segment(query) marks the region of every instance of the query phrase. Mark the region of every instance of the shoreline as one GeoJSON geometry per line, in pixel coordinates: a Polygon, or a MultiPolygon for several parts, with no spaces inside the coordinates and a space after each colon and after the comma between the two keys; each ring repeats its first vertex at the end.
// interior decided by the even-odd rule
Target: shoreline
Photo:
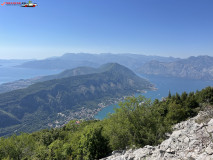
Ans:
{"type": "MultiPolygon", "coordinates": [[[[101,120],[94,117],[98,114],[98,112],[102,111],[104,108],[105,108],[110,106],[114,104],[117,104],[122,101],[126,99],[124,98],[135,96],[135,94],[137,94],[141,95],[143,93],[147,93],[149,91],[154,91],[159,90],[157,88],[153,87],[148,90],[139,90],[141,91],[137,90],[137,93],[136,93],[132,95],[130,95],[124,96],[120,98],[116,98],[116,100],[111,103],[106,104],[101,107],[97,109],[96,110],[97,114],[96,112],[93,117],[95,120],[101,120]]],[[[102,102],[101,104],[103,104],[102,102]]]]}
{"type": "Polygon", "coordinates": [[[117,104],[122,101],[126,99],[127,97],[136,96],[136,94],[138,94],[140,95],[149,91],[154,91],[158,89],[153,86],[149,88],[142,90],[138,90],[133,94],[127,95],[120,97],[114,98],[110,98],[103,100],[103,102],[98,103],[94,109],[87,108],[86,106],[81,106],[78,110],[73,112],[74,111],[69,110],[62,112],[57,113],[57,119],[56,119],[53,121],[48,123],[47,126],[50,127],[57,128],[62,127],[72,120],[101,120],[97,118],[94,117],[105,108],[114,104],[117,104]]]}

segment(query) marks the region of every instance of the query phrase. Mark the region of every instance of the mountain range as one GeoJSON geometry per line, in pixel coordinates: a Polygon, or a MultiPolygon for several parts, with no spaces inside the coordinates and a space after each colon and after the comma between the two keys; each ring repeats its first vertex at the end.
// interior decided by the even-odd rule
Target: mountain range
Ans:
{"type": "Polygon", "coordinates": [[[42,60],[38,60],[28,61],[18,66],[19,67],[29,68],[46,69],[70,69],[82,66],[94,67],[98,67],[103,64],[108,63],[118,63],[127,67],[131,69],[135,72],[141,74],[159,75],[162,76],[185,78],[192,79],[196,79],[213,80],[213,57],[207,56],[190,57],[186,59],[184,59],[169,57],[149,56],[134,54],[112,54],[108,53],[102,54],[95,54],[81,53],[77,54],[69,53],[59,57],[55,57],[42,60]]]}
{"type": "Polygon", "coordinates": [[[18,66],[21,67],[27,68],[48,69],[70,69],[75,68],[81,66],[98,67],[103,64],[110,63],[118,63],[127,67],[133,70],[134,70],[139,67],[143,64],[152,60],[157,60],[163,62],[171,62],[177,60],[177,58],[170,57],[150,56],[135,54],[117,54],[105,53],[99,54],[79,53],[78,54],[72,53],[67,53],[60,57],[54,57],[42,60],[35,60],[26,62],[18,66]]]}
{"type": "Polygon", "coordinates": [[[19,133],[20,131],[30,132],[58,124],[63,125],[67,121],[74,118],[86,118],[90,118],[96,113],[97,109],[100,109],[100,104],[112,98],[119,98],[139,92],[152,89],[153,85],[146,80],[139,77],[129,69],[116,63],[109,63],[111,64],[106,64],[97,69],[85,68],[86,71],[91,70],[90,74],[66,77],[66,72],[63,72],[63,76],[67,78],[54,79],[36,83],[24,89],[15,90],[7,93],[0,94],[0,136],[11,134],[15,131],[19,133]],[[96,73],[91,73],[96,71],[96,73]]]}
{"type": "MultiPolygon", "coordinates": [[[[192,79],[213,80],[213,57],[207,56],[190,57],[187,59],[178,59],[170,57],[165,58],[167,57],[148,56],[132,54],[89,54],[83,53],[79,54],[66,54],[60,57],[54,57],[43,60],[35,60],[31,61],[29,60],[17,66],[19,67],[47,69],[64,69],[66,70],[60,74],[54,75],[36,77],[29,79],[21,79],[16,81],[5,83],[0,85],[0,93],[8,92],[13,90],[25,88],[35,83],[53,79],[58,79],[67,77],[71,76],[82,75],[92,73],[96,73],[101,72],[100,69],[94,68],[94,66],[100,66],[104,62],[119,62],[125,66],[131,68],[135,72],[139,74],[144,74],[169,77],[174,77],[192,79]],[[81,67],[85,65],[87,67],[81,67]],[[78,68],[73,68],[75,66],[78,68]],[[67,68],[72,68],[70,69],[66,69],[67,68]]],[[[11,60],[11,64],[15,63],[11,60]]],[[[1,62],[5,62],[2,59],[1,62]]]]}
{"type": "Polygon", "coordinates": [[[147,74],[151,75],[175,77],[191,79],[198,79],[209,80],[213,80],[213,57],[207,56],[199,56],[197,57],[190,57],[187,59],[183,59],[172,62],[165,62],[155,61],[151,61],[145,64],[141,67],[137,69],[137,73],[147,74]]]}

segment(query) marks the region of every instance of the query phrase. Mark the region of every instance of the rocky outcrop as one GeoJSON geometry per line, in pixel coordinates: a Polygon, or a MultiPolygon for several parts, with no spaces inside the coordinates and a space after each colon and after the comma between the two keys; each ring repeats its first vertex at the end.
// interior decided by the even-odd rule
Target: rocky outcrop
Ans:
{"type": "Polygon", "coordinates": [[[133,149],[125,151],[119,152],[115,152],[110,156],[101,160],[213,160],[213,110],[209,110],[200,112],[197,116],[186,121],[176,124],[173,128],[174,130],[167,140],[163,141],[160,145],[156,146],[146,146],[143,148],[133,150],[133,149]]]}

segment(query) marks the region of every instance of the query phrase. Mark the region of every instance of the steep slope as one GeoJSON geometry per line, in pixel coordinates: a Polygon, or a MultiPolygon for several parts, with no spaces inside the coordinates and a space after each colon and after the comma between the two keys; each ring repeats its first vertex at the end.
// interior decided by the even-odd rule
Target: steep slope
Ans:
{"type": "Polygon", "coordinates": [[[174,130],[167,140],[163,141],[160,145],[156,146],[148,146],[148,145],[143,148],[133,150],[121,151],[113,152],[113,155],[100,160],[136,160],[140,159],[153,160],[177,160],[181,159],[200,160],[211,160],[213,157],[213,137],[212,139],[213,131],[213,111],[211,107],[205,111],[201,111],[197,116],[186,121],[176,124],[173,128],[174,130]]]}
{"type": "Polygon", "coordinates": [[[207,56],[200,56],[196,57],[191,57],[187,59],[175,61],[176,62],[168,62],[168,63],[156,61],[152,61],[145,64],[141,67],[142,68],[137,69],[137,72],[145,74],[157,75],[166,76],[171,76],[185,78],[194,79],[198,79],[213,80],[213,57],[207,56]]]}
{"type": "Polygon", "coordinates": [[[94,73],[98,73],[98,69],[97,68],[87,67],[76,67],[78,68],[70,69],[66,70],[56,75],[54,75],[44,76],[37,80],[36,82],[40,82],[54,79],[58,79],[65,78],[73,76],[84,75],[94,73]]]}
{"type": "Polygon", "coordinates": [[[96,109],[100,108],[98,104],[110,98],[117,98],[139,92],[145,89],[151,89],[152,85],[147,81],[135,75],[132,71],[125,67],[118,64],[108,64],[103,66],[101,70],[105,70],[104,72],[71,77],[51,80],[34,84],[25,89],[17,90],[2,94],[0,94],[0,105],[1,115],[6,118],[0,120],[0,135],[11,133],[12,130],[18,129],[21,131],[33,131],[38,129],[47,127],[48,123],[52,123],[57,120],[60,113],[63,113],[61,118],[86,118],[89,114],[93,115],[96,109]],[[88,110],[92,113],[87,114],[88,110]],[[11,121],[11,124],[6,122],[11,121]],[[10,127],[5,130],[5,127],[10,127]],[[76,113],[74,117],[72,114],[76,113]],[[15,118],[18,120],[14,122],[15,118]],[[15,126],[14,124],[20,124],[15,126]]]}

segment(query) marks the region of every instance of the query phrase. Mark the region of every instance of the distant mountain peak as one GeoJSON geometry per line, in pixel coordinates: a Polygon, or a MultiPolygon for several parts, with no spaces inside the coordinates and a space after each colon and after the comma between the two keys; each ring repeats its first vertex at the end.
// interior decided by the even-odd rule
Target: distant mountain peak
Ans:
{"type": "Polygon", "coordinates": [[[115,62],[128,67],[129,68],[134,70],[143,64],[152,60],[158,60],[164,62],[169,62],[174,61],[179,59],[171,57],[150,56],[143,55],[139,54],[134,54],[126,53],[122,54],[104,53],[97,54],[83,53],[67,53],[59,57],[49,58],[44,60],[40,60],[32,61],[24,63],[18,66],[21,67],[25,68],[54,69],[70,69],[75,68],[81,66],[97,67],[103,64],[115,62]]]}
{"type": "Polygon", "coordinates": [[[194,57],[196,56],[192,56],[186,59],[182,59],[172,62],[166,62],[152,61],[145,64],[137,70],[140,73],[153,75],[168,76],[178,77],[183,78],[194,79],[198,79],[213,80],[213,57],[209,56],[200,56],[194,57]]]}

